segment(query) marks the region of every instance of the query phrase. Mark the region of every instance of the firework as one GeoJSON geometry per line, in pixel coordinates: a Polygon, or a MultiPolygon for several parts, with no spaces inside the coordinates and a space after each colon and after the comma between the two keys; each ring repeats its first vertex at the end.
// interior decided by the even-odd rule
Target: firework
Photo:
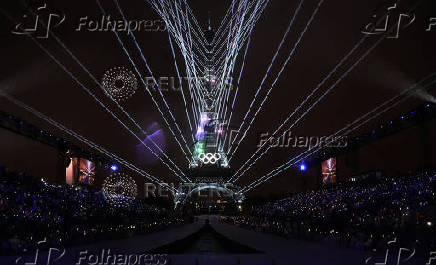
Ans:
{"type": "Polygon", "coordinates": [[[137,186],[135,181],[129,176],[123,173],[115,172],[106,178],[103,184],[102,192],[105,199],[112,205],[116,207],[127,207],[133,201],[137,194],[137,186]]]}
{"type": "Polygon", "coordinates": [[[106,94],[111,97],[115,100],[119,102],[125,101],[134,95],[138,87],[137,79],[133,72],[123,67],[116,67],[107,71],[104,75],[102,81],[102,85],[104,89],[106,94]]]}

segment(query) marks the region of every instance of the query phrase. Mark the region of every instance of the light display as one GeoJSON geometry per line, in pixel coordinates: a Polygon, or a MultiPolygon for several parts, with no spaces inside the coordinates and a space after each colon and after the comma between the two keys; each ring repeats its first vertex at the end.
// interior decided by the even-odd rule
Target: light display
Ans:
{"type": "Polygon", "coordinates": [[[138,87],[138,83],[136,78],[133,72],[123,67],[116,67],[107,71],[104,75],[102,81],[102,85],[107,95],[112,97],[115,100],[119,102],[125,101],[134,95],[138,87]]]}
{"type": "Polygon", "coordinates": [[[86,159],[80,158],[80,162],[79,167],[80,168],[79,181],[80,183],[88,185],[92,185],[94,184],[95,172],[95,164],[92,162],[86,159]]]}
{"type": "MultiPolygon", "coordinates": [[[[226,153],[218,137],[230,130],[216,129],[215,134],[208,130],[206,124],[207,117],[203,119],[203,112],[217,113],[215,120],[224,121],[228,128],[230,118],[226,118],[228,102],[230,98],[222,84],[226,78],[233,75],[235,63],[239,50],[244,47],[245,40],[249,39],[253,28],[268,1],[262,0],[252,3],[248,1],[239,1],[239,4],[233,3],[217,31],[209,38],[203,33],[187,3],[177,2],[166,0],[150,0],[154,8],[166,23],[171,44],[172,38],[178,46],[185,60],[186,76],[193,77],[196,81],[199,74],[206,75],[209,87],[202,83],[190,81],[186,92],[190,94],[192,114],[200,122],[195,135],[195,126],[190,125],[195,146],[193,154],[190,147],[185,148],[194,159],[188,156],[169,125],[165,116],[164,120],[188,161],[194,160],[193,164],[197,165],[198,159],[205,163],[213,164],[217,159],[214,155],[219,154],[224,161],[231,150],[226,166],[235,153],[263,107],[272,91],[297,48],[324,0],[320,0],[316,8],[298,37],[286,60],[282,65],[276,77],[270,75],[274,63],[300,10],[304,0],[299,5],[264,77],[237,132],[226,153]],[[273,81],[268,91],[260,92],[267,77],[273,81]],[[192,35],[180,29],[181,22],[192,30],[192,35]],[[183,14],[181,18],[172,14],[183,14]],[[253,111],[253,117],[248,116],[253,111]],[[238,141],[238,134],[242,135],[238,141]]],[[[364,41],[366,37],[361,39],[339,63],[290,114],[273,133],[272,137],[280,132],[287,133],[294,127],[363,60],[383,39],[379,40],[352,65],[336,82],[332,80],[333,85],[327,88],[325,92],[316,93],[335,74],[348,59],[364,41]],[[312,100],[312,96],[322,94],[318,99],[312,100]],[[309,102],[314,103],[306,107],[309,102]],[[287,128],[283,126],[290,124],[287,128]]],[[[118,101],[126,100],[133,95],[137,89],[136,75],[122,67],[118,67],[107,71],[103,79],[103,83],[106,93],[118,101]]],[[[266,146],[267,140],[236,172],[231,181],[236,181],[270,150],[270,146],[266,146]],[[262,151],[265,146],[267,150],[262,151]]],[[[186,146],[186,141],[164,97],[159,94],[186,146]]],[[[265,179],[287,169],[290,163],[300,163],[293,160],[267,174],[265,179]]],[[[147,62],[135,38],[130,34],[146,68],[151,73],[147,62]]],[[[327,172],[323,172],[325,179],[331,181],[331,166],[328,159],[326,163],[327,172]]],[[[95,100],[111,114],[113,118],[122,123],[110,110],[94,97],[95,100]]],[[[86,167],[82,173],[88,180],[92,172],[86,167]]],[[[60,65],[84,90],[89,91],[70,73],[60,65]]],[[[61,45],[76,62],[79,61],[62,43],[61,45]]],[[[184,102],[185,112],[190,123],[188,104],[184,102]]],[[[161,115],[164,116],[157,102],[153,100],[161,115]]],[[[306,165],[300,164],[300,171],[306,170],[306,165]]],[[[130,133],[138,138],[130,128],[125,127],[130,133]]],[[[137,77],[142,76],[135,66],[137,77]]],[[[127,50],[123,44],[123,50],[129,56],[127,50]]],[[[233,100],[231,115],[236,100],[233,100]]],[[[51,58],[59,64],[54,57],[49,54],[51,58]]],[[[128,57],[134,66],[135,61],[128,57]]],[[[169,158],[164,154],[166,158],[176,167],[169,158]]],[[[112,170],[116,171],[118,167],[114,166],[112,170]]],[[[80,67],[84,68],[83,64],[79,63],[80,67]]],[[[93,77],[85,68],[87,74],[93,77]]],[[[135,125],[139,126],[128,116],[135,125]]],[[[180,79],[179,69],[177,73],[180,79]]],[[[120,9],[123,19],[124,15],[120,9]]],[[[174,51],[172,51],[175,62],[174,51]]],[[[56,41],[60,42],[56,36],[56,41]]]]}
{"type": "Polygon", "coordinates": [[[222,157],[220,153],[201,153],[198,155],[198,159],[204,164],[216,164],[221,158],[222,157]]]}
{"type": "Polygon", "coordinates": [[[112,164],[110,168],[112,171],[118,171],[118,166],[116,164],[112,164]]]}
{"type": "Polygon", "coordinates": [[[322,162],[322,168],[323,182],[324,184],[335,183],[336,181],[336,158],[331,158],[322,162]]]}
{"type": "Polygon", "coordinates": [[[196,134],[196,139],[197,141],[194,146],[194,150],[192,160],[190,164],[190,168],[196,168],[203,165],[216,165],[225,168],[229,167],[229,166],[226,154],[223,151],[219,144],[225,134],[218,119],[218,113],[214,112],[202,112],[199,119],[199,123],[196,134]]]}
{"type": "Polygon", "coordinates": [[[119,172],[115,172],[106,178],[103,184],[102,191],[104,197],[112,206],[117,207],[128,207],[137,195],[137,185],[135,181],[131,177],[126,174],[119,172]]]}

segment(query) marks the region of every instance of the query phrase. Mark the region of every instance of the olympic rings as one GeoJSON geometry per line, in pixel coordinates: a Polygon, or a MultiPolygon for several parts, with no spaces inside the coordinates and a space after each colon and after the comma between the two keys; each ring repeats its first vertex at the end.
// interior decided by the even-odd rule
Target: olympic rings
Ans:
{"type": "Polygon", "coordinates": [[[198,155],[198,159],[204,164],[216,164],[221,158],[221,154],[217,153],[202,153],[198,155]]]}

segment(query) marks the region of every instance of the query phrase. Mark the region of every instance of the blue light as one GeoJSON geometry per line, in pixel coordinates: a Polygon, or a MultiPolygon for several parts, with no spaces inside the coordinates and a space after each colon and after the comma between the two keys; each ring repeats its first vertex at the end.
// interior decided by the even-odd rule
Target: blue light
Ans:
{"type": "Polygon", "coordinates": [[[118,171],[118,166],[116,164],[112,164],[114,165],[110,165],[112,166],[110,167],[112,171],[118,171]]]}
{"type": "Polygon", "coordinates": [[[303,171],[305,171],[307,168],[305,164],[301,164],[300,166],[300,170],[303,171]]]}

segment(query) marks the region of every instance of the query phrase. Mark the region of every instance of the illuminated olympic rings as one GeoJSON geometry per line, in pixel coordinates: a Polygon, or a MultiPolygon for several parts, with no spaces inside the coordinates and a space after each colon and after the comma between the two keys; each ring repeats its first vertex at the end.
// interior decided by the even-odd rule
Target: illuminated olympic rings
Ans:
{"type": "Polygon", "coordinates": [[[216,164],[221,158],[221,154],[217,153],[202,153],[198,155],[198,159],[204,164],[216,164]]]}

